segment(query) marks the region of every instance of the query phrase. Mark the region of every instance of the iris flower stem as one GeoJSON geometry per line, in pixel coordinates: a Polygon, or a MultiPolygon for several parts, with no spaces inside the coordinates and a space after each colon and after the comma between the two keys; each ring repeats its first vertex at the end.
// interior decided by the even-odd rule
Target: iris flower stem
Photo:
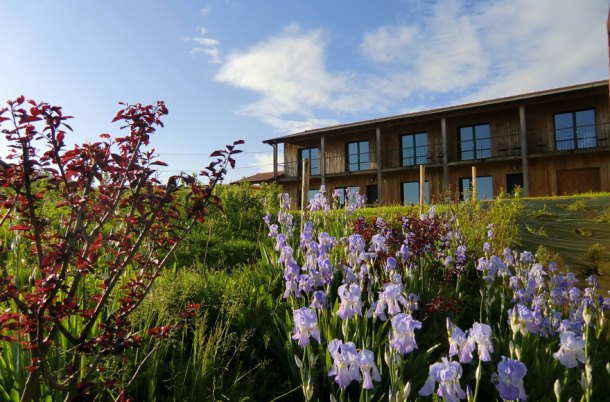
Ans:
{"type": "MultiPolygon", "coordinates": [[[[473,402],[476,402],[477,400],[478,392],[479,390],[480,376],[477,376],[476,380],[475,391],[473,399],[473,402]]],[[[479,364],[477,370],[477,371],[480,375],[481,365],[481,361],[479,358],[479,364]]]]}

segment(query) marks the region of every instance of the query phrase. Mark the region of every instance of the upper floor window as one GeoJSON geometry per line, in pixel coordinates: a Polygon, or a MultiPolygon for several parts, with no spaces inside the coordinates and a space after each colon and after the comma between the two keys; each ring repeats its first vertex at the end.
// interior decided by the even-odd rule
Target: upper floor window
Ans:
{"type": "Polygon", "coordinates": [[[459,128],[460,160],[467,160],[488,158],[491,157],[490,134],[490,129],[489,124],[481,124],[479,125],[467,126],[459,128]]]}
{"type": "Polygon", "coordinates": [[[419,133],[417,134],[410,134],[401,136],[401,166],[409,166],[426,164],[428,155],[427,138],[427,133],[419,133]]]}
{"type": "Polygon", "coordinates": [[[595,147],[597,146],[597,139],[595,122],[595,110],[591,109],[578,111],[554,114],[555,136],[555,150],[566,150],[595,147]]]}
{"type": "MultiPolygon", "coordinates": [[[[415,181],[413,182],[405,182],[401,183],[401,198],[402,204],[408,206],[412,204],[419,205],[420,189],[420,181],[415,181]]],[[[429,182],[425,180],[424,189],[424,201],[427,205],[429,202],[429,182]]]]}
{"type": "Polygon", "coordinates": [[[369,145],[368,141],[361,141],[359,142],[352,142],[346,144],[346,151],[347,157],[346,159],[347,171],[369,170],[369,145]]]}
{"type": "MultiPolygon", "coordinates": [[[[488,200],[493,199],[493,183],[492,176],[482,176],[476,178],[476,196],[477,200],[488,200]]],[[[472,190],[472,180],[471,176],[466,178],[460,178],[459,181],[460,199],[470,199],[471,194],[472,190]]]]}
{"type": "Polygon", "coordinates": [[[310,160],[310,175],[320,175],[319,166],[319,151],[317,147],[311,148],[299,149],[299,167],[298,165],[299,177],[302,173],[302,162],[305,158],[310,160]]]}

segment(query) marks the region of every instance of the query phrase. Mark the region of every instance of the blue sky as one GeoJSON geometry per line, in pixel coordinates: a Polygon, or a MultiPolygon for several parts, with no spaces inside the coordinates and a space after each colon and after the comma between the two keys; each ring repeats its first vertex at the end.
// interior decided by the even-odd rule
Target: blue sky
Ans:
{"type": "MultiPolygon", "coordinates": [[[[13,99],[22,94],[29,98],[62,106],[65,112],[76,117],[72,122],[74,142],[94,141],[100,133],[118,134],[118,124],[109,124],[119,108],[117,102],[148,103],[163,99],[171,112],[151,144],[169,166],[162,175],[199,171],[209,163],[205,155],[238,139],[246,140],[245,153],[238,157],[237,169],[228,175],[229,181],[271,169],[272,151],[262,140],[314,128],[594,81],[608,78],[608,52],[606,26],[609,0],[455,0],[247,1],[241,0],[183,1],[4,1],[0,2],[0,36],[2,40],[2,57],[0,65],[0,99],[13,99]]],[[[6,156],[4,142],[0,139],[0,156],[6,156]]]]}

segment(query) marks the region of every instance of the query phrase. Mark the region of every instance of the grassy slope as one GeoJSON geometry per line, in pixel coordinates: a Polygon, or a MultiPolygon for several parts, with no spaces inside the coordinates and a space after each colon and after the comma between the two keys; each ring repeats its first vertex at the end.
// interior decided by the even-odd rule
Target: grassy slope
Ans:
{"type": "Polygon", "coordinates": [[[593,220],[604,213],[604,208],[610,208],[610,195],[596,195],[594,196],[562,197],[531,199],[524,200],[525,210],[519,222],[522,246],[522,250],[528,250],[535,252],[539,245],[543,245],[547,250],[556,252],[563,260],[566,265],[581,278],[585,278],[586,269],[588,265],[586,258],[586,252],[591,245],[598,243],[606,249],[601,269],[602,276],[597,277],[604,295],[610,288],[610,223],[598,223],[593,220]],[[560,207],[575,203],[577,201],[582,201],[588,210],[571,210],[560,207]],[[536,216],[535,212],[545,210],[536,216]]]}

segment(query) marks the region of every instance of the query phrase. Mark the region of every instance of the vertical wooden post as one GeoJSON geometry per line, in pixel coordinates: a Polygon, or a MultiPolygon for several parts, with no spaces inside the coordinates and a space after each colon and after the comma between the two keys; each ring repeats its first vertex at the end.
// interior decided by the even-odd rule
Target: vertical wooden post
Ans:
{"type": "Polygon", "coordinates": [[[309,181],[310,165],[310,161],[308,158],[304,158],[302,166],[302,178],[301,201],[301,222],[300,229],[302,234],[304,228],[304,224],[307,219],[308,194],[309,190],[309,181]]]}
{"type": "Polygon", "coordinates": [[[420,169],[420,173],[419,194],[419,212],[420,216],[422,215],[424,210],[425,196],[425,165],[419,165],[420,169]]]}
{"type": "Polygon", "coordinates": [[[278,160],[277,149],[277,143],[274,143],[273,146],[273,176],[274,180],[277,180],[278,170],[277,164],[278,160]]]}
{"type": "Polygon", "coordinates": [[[523,105],[519,106],[520,124],[521,151],[522,164],[523,186],[523,192],[525,197],[529,197],[529,175],[528,160],[527,155],[528,153],[527,148],[526,125],[525,114],[525,110],[523,105]]]}
{"type": "Polygon", "coordinates": [[[477,198],[477,192],[476,173],[476,166],[472,166],[472,184],[471,188],[472,192],[471,198],[472,197],[471,201],[475,201],[477,198]]]}
{"type": "Polygon", "coordinates": [[[446,121],[444,117],[441,120],[442,149],[443,171],[443,185],[445,192],[449,189],[448,166],[448,157],[447,140],[447,136],[446,121]]]}
{"type": "MultiPolygon", "coordinates": [[[[382,205],[383,194],[382,193],[382,175],[381,140],[381,128],[377,127],[376,130],[376,147],[377,169],[377,193],[379,205],[382,205]]],[[[364,190],[366,191],[366,187],[364,190]]]]}
{"type": "Polygon", "coordinates": [[[326,166],[325,149],[325,138],[323,135],[321,138],[319,160],[320,169],[321,181],[321,185],[325,185],[326,166]]]}

